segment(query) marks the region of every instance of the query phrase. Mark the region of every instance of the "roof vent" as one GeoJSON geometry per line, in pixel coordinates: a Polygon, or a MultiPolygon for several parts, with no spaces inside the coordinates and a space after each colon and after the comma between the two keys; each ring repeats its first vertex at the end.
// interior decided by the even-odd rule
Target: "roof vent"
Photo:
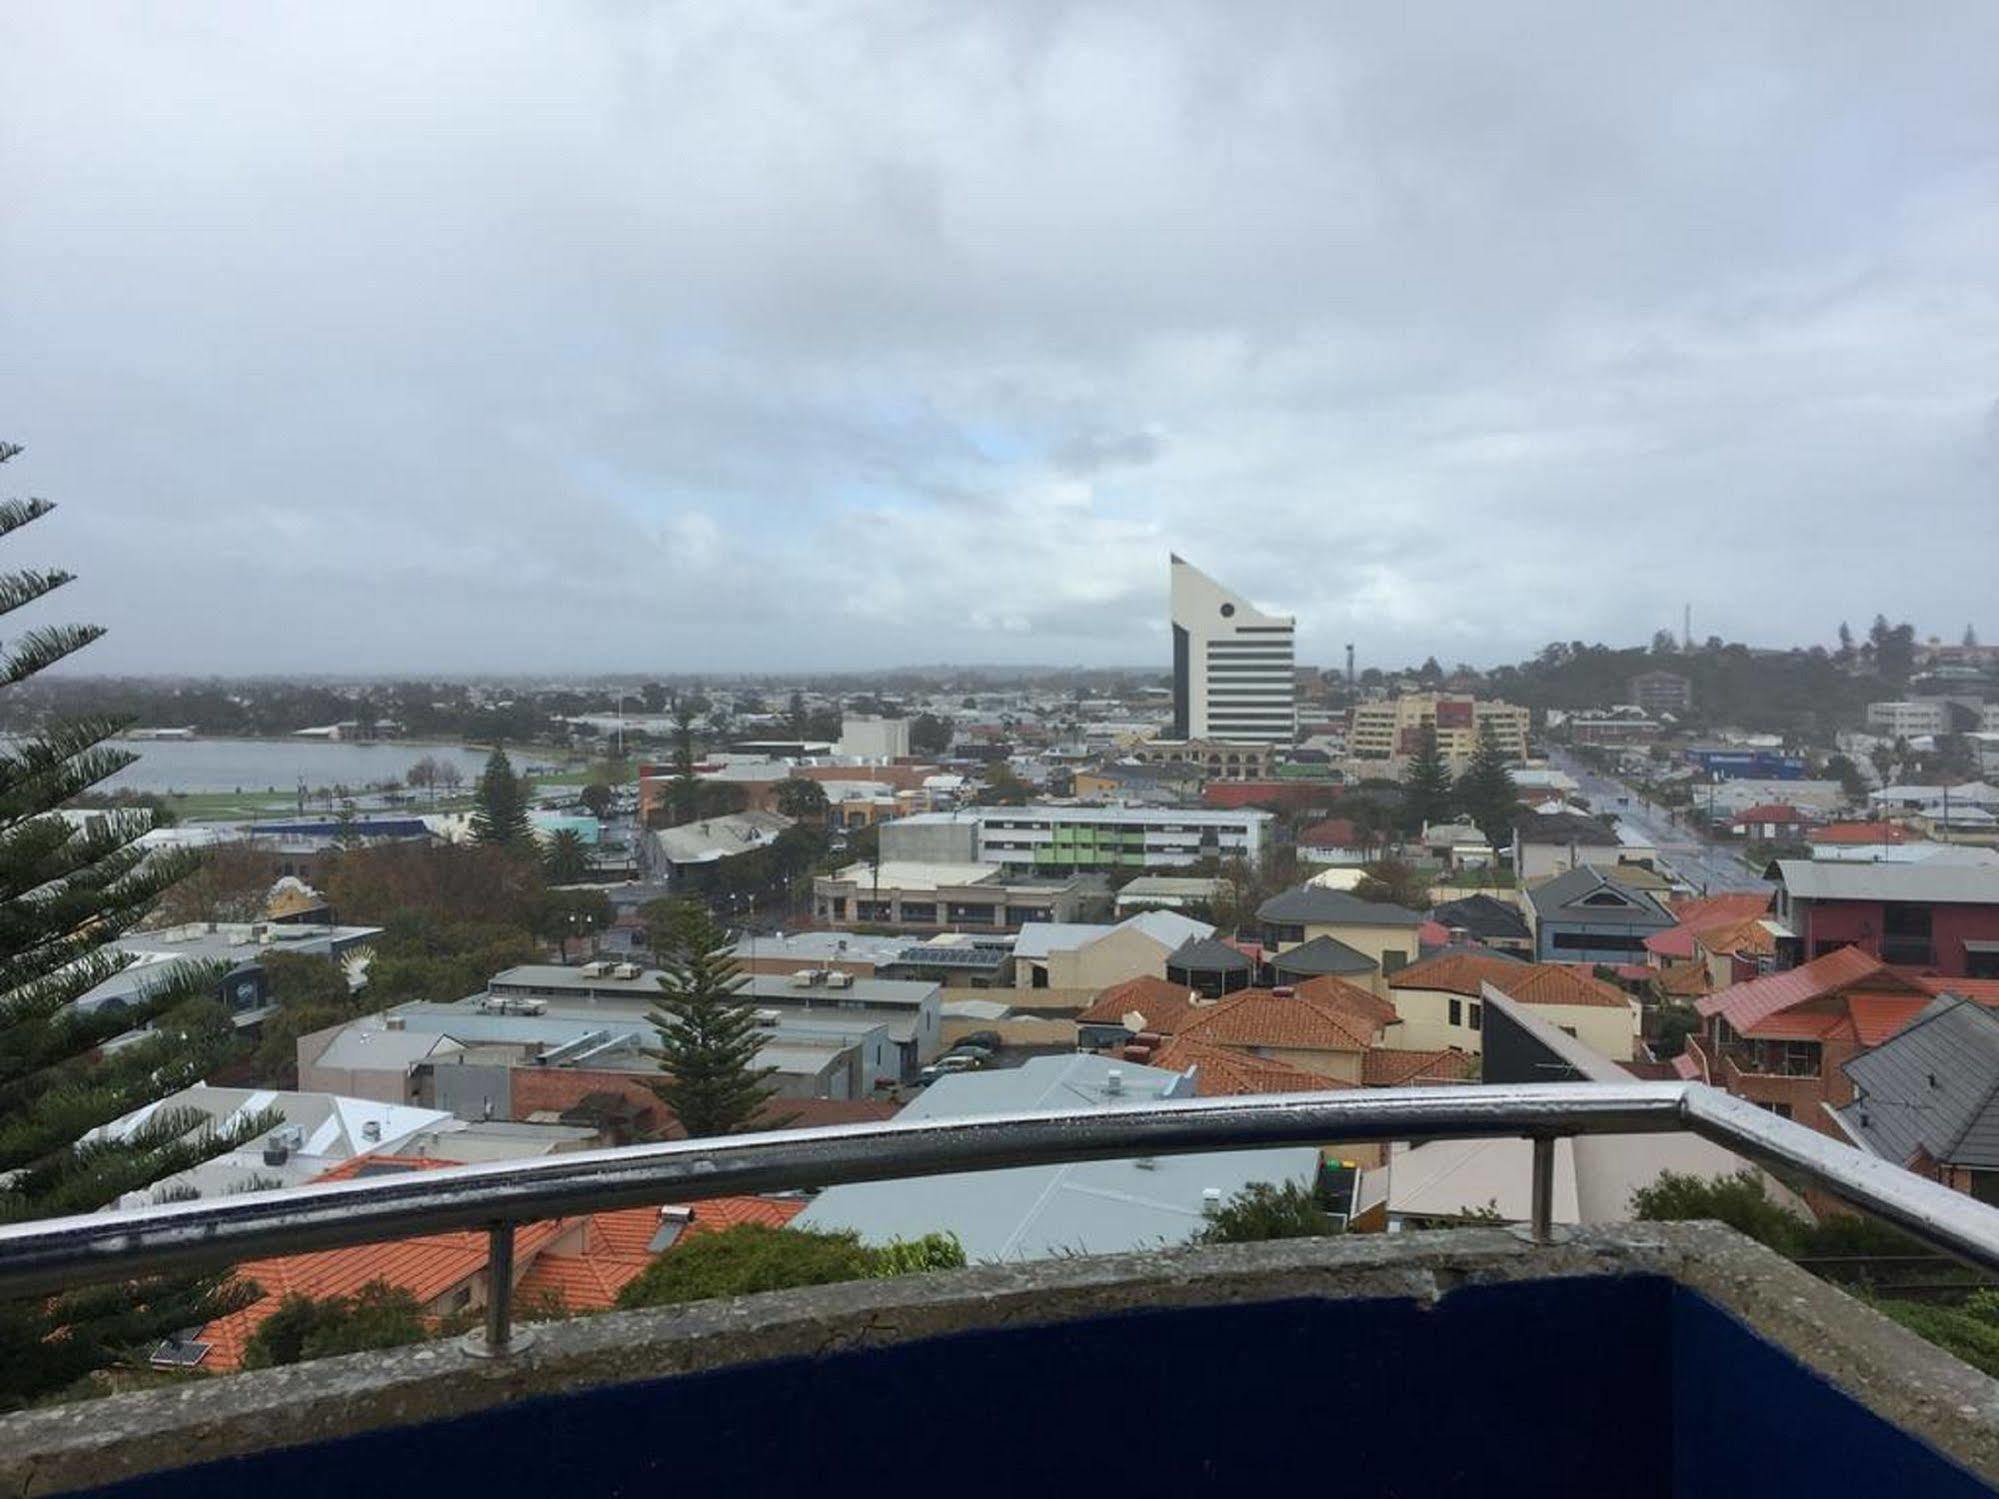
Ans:
{"type": "Polygon", "coordinates": [[[1927,1082],[1929,1087],[1933,1089],[1938,1086],[1937,1078],[1934,1072],[1927,1073],[1927,1082]]]}
{"type": "Polygon", "coordinates": [[[1107,1071],[1104,1081],[1104,1093],[1113,1096],[1123,1095],[1123,1070],[1119,1068],[1112,1068],[1107,1071]]]}
{"type": "Polygon", "coordinates": [[[1295,987],[1287,985],[1275,986],[1271,991],[1273,997],[1282,998],[1295,997],[1295,987]]]}
{"type": "Polygon", "coordinates": [[[392,1014],[384,1017],[384,1028],[389,1031],[402,1031],[406,1029],[406,1017],[392,1014]]]}
{"type": "Polygon", "coordinates": [[[1201,1209],[1203,1216],[1211,1218],[1216,1217],[1221,1209],[1223,1198],[1222,1190],[1217,1187],[1203,1188],[1201,1209]]]}
{"type": "Polygon", "coordinates": [[[370,1142],[379,1142],[382,1135],[382,1126],[380,1121],[371,1119],[364,1122],[362,1126],[362,1135],[364,1140],[370,1142]]]}

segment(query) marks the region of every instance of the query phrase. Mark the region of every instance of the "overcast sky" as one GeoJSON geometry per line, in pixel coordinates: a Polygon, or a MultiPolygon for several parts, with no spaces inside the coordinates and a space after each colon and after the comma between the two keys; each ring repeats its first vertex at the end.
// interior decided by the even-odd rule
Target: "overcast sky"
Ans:
{"type": "Polygon", "coordinates": [[[1168,551],[1299,617],[1305,659],[1503,661],[1559,637],[1641,642],[1692,602],[1696,635],[1808,643],[1882,609],[1954,638],[1969,619],[1999,639],[1999,3],[1491,4],[637,3],[15,4],[0,25],[0,435],[27,445],[0,485],[65,507],[8,546],[5,561],[75,569],[64,612],[112,627],[84,667],[169,672],[859,668],[918,662],[1164,663],[1168,551]]]}

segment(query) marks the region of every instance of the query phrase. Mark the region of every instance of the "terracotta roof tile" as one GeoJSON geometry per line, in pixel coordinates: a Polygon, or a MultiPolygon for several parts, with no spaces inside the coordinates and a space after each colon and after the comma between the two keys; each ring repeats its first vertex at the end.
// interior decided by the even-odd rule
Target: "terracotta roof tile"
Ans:
{"type": "MultiPolygon", "coordinates": [[[[351,1295],[377,1280],[405,1290],[426,1306],[480,1276],[486,1270],[488,1245],[484,1232],[435,1235],[255,1261],[236,1266],[235,1275],[256,1284],[265,1294],[258,1301],[205,1327],[199,1338],[211,1346],[202,1367],[217,1370],[238,1369],[250,1338],[289,1293],[320,1299],[351,1295]]],[[[515,1236],[516,1261],[525,1267],[516,1285],[516,1295],[558,1297],[571,1313],[609,1309],[619,1291],[655,1258],[647,1247],[659,1227],[660,1209],[647,1207],[521,1225],[515,1236]]],[[[801,1200],[735,1197],[696,1201],[685,1238],[751,1221],[783,1227],[805,1207],[801,1200]]],[[[321,1181],[354,1179],[363,1165],[388,1161],[423,1170],[459,1164],[432,1158],[373,1157],[346,1162],[316,1178],[321,1181]]]]}
{"type": "Polygon", "coordinates": [[[1519,1003],[1532,1005],[1628,1008],[1631,998],[1621,990],[1574,966],[1556,963],[1515,966],[1514,972],[1496,986],[1519,1003]]]}
{"type": "Polygon", "coordinates": [[[1301,988],[1283,997],[1266,990],[1242,990],[1194,1013],[1181,1026],[1179,1033],[1216,1045],[1255,1046],[1304,1050],[1362,1051],[1371,1045],[1379,1028],[1374,1023],[1339,1004],[1301,988]]]}
{"type": "Polygon", "coordinates": [[[1100,991],[1092,1003],[1076,1017],[1079,1024],[1120,1025],[1127,1015],[1136,1012],[1144,1018],[1145,1024],[1138,1028],[1161,1034],[1174,1034],[1188,1012],[1194,1008],[1199,996],[1185,986],[1171,983],[1163,978],[1146,975],[1127,980],[1100,991]]]}
{"type": "Polygon", "coordinates": [[[1398,1023],[1400,1016],[1391,1002],[1358,985],[1331,975],[1321,975],[1302,980],[1293,986],[1294,993],[1326,1003],[1364,1020],[1379,1029],[1398,1023]]]}
{"type": "Polygon", "coordinates": [[[1328,1078],[1276,1058],[1265,1058],[1186,1037],[1177,1037],[1149,1061],[1149,1065],[1181,1072],[1196,1067],[1196,1096],[1232,1096],[1352,1088],[1355,1084],[1328,1078]]]}
{"type": "Polygon", "coordinates": [[[1886,965],[1861,948],[1849,946],[1828,953],[1796,968],[1730,986],[1698,1000],[1696,1007],[1702,1018],[1720,1014],[1737,1033],[1747,1033],[1765,1019],[1790,1008],[1863,983],[1887,992],[1921,990],[1915,981],[1896,974],[1886,965]]]}
{"type": "Polygon", "coordinates": [[[1475,1060],[1466,1053],[1449,1050],[1431,1051],[1376,1047],[1369,1049],[1364,1058],[1362,1079],[1365,1086],[1406,1086],[1424,1083],[1447,1083],[1463,1081],[1471,1076],[1475,1060]]]}
{"type": "Polygon", "coordinates": [[[1390,989],[1423,989],[1444,991],[1474,998],[1479,997],[1484,981],[1505,989],[1507,978],[1524,972],[1527,965],[1501,955],[1458,952],[1443,954],[1409,965],[1389,976],[1387,981],[1390,989]]]}
{"type": "Polygon", "coordinates": [[[1718,895],[1680,900],[1672,903],[1672,912],[1684,926],[1695,929],[1769,915],[1773,896],[1771,892],[1732,892],[1718,895]]]}
{"type": "Polygon", "coordinates": [[[1704,962],[1695,961],[1681,964],[1668,964],[1656,971],[1653,978],[1662,992],[1673,997],[1687,999],[1703,996],[1710,992],[1712,987],[1710,974],[1704,962]]]}

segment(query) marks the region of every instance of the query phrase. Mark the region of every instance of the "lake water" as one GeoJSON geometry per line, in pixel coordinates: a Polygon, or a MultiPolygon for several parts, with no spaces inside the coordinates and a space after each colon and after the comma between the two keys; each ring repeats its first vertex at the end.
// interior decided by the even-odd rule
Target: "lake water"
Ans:
{"type": "MultiPolygon", "coordinates": [[[[403,783],[409,769],[425,756],[458,764],[469,788],[485,764],[486,752],[458,747],[387,742],[351,743],[322,740],[113,740],[115,746],[138,753],[142,758],[105,783],[106,788],[161,792],[261,792],[273,788],[280,794],[291,795],[302,779],[309,789],[344,785],[356,791],[385,782],[403,783]]],[[[517,771],[527,763],[516,757],[517,771]]]]}

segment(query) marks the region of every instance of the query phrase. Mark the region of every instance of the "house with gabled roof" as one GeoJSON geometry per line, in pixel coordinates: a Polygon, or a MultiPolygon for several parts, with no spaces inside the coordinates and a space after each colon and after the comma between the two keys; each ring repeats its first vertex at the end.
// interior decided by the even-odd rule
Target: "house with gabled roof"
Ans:
{"type": "Polygon", "coordinates": [[[1842,947],[1798,967],[1727,987],[1694,1002],[1702,1024],[1674,1065],[1682,1076],[1708,1083],[1826,1133],[1845,1138],[1828,1110],[1851,1103],[1854,1091],[1844,1064],[1883,1042],[1914,1020],[1934,997],[1933,987],[1858,947],[1842,947]]]}
{"type": "Polygon", "coordinates": [[[1534,955],[1543,962],[1632,964],[1646,961],[1646,939],[1679,924],[1657,896],[1618,879],[1616,870],[1584,865],[1558,874],[1530,888],[1527,894],[1535,937],[1534,955]]]}
{"type": "Polygon", "coordinates": [[[1289,889],[1265,901],[1257,910],[1261,945],[1274,959],[1325,936],[1370,959],[1382,975],[1390,974],[1418,955],[1418,929],[1424,919],[1416,912],[1392,903],[1367,901],[1347,892],[1308,884],[1289,889]]]}
{"type": "Polygon", "coordinates": [[[1893,1163],[1990,1203],[1999,1203],[1999,1013],[1973,1000],[1946,994],[1930,1001],[1911,1022],[1875,1048],[1842,1064],[1855,1093],[1851,1101],[1831,1113],[1852,1143],[1893,1163]]]}

